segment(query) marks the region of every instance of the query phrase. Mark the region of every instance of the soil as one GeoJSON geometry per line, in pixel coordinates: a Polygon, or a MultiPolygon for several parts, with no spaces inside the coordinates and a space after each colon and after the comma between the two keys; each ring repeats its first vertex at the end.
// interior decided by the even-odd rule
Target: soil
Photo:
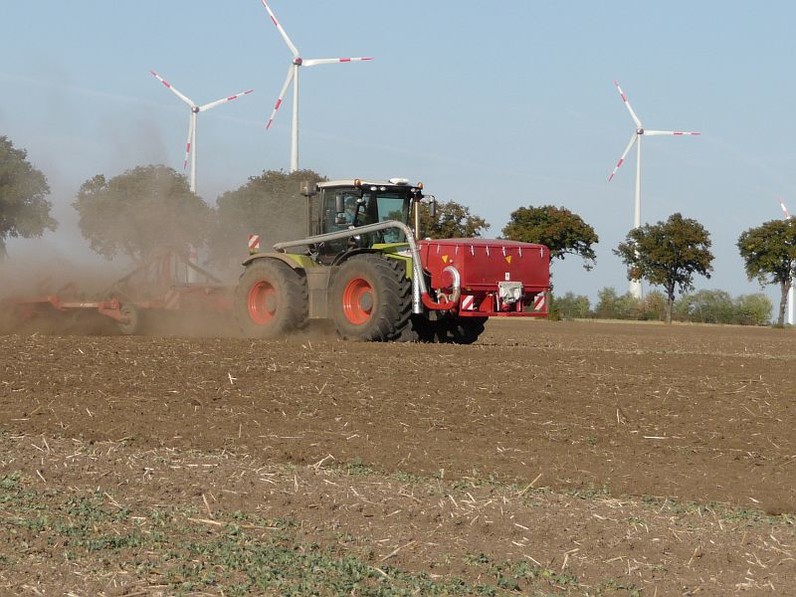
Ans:
{"type": "MultiPolygon", "coordinates": [[[[165,504],[193,509],[189,519],[205,534],[234,512],[297,521],[300,541],[345,548],[382,572],[387,566],[440,579],[457,577],[474,584],[485,581],[485,568],[472,560],[527,562],[555,576],[506,589],[540,593],[673,595],[787,594],[796,584],[796,338],[792,330],[748,327],[490,320],[480,341],[474,346],[343,342],[322,330],[271,342],[215,337],[12,334],[0,336],[0,479],[15,479],[54,511],[74,496],[98,495],[107,507],[127,508],[141,515],[165,504]]],[[[5,594],[144,595],[173,593],[154,570],[130,567],[130,558],[143,556],[121,549],[64,559],[65,541],[21,529],[0,488],[0,590],[5,594]]],[[[223,594],[209,585],[200,594],[223,594]]]]}

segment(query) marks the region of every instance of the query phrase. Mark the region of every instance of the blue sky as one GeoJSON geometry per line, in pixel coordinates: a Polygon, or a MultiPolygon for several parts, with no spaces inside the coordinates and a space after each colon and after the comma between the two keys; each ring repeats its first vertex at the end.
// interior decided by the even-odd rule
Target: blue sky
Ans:
{"type": "MultiPolygon", "coordinates": [[[[791,61],[796,54],[796,5],[791,2],[671,1],[667,3],[505,0],[498,3],[461,1],[271,0],[271,6],[304,57],[374,56],[373,62],[304,68],[301,74],[301,165],[333,178],[403,176],[424,182],[428,193],[463,204],[492,224],[487,236],[498,236],[513,210],[521,206],[551,204],[568,207],[593,226],[600,237],[597,266],[589,273],[572,257],[553,265],[557,291],[590,295],[607,286],[626,291],[625,268],[611,252],[631,228],[635,161],[633,154],[610,184],[606,180],[634,128],[612,82],[618,80],[647,128],[702,131],[700,138],[647,138],[643,149],[642,223],[655,223],[676,212],[700,221],[712,234],[715,273],[710,280],[697,278],[697,288],[720,288],[735,296],[759,291],[759,285],[747,281],[734,243],[743,230],[780,216],[780,197],[796,213],[795,89],[791,61]]],[[[8,246],[12,257],[42,245],[82,260],[90,255],[77,230],[71,203],[81,183],[99,172],[111,177],[140,164],[163,163],[181,170],[188,119],[187,108],[148,74],[152,68],[199,104],[252,87],[256,93],[198,116],[198,191],[211,205],[219,193],[235,188],[262,171],[289,167],[290,102],[285,103],[270,131],[263,129],[291,59],[259,0],[140,0],[122,3],[105,0],[5,0],[0,51],[0,133],[10,137],[48,177],[60,230],[41,241],[14,241],[8,246]]]]}

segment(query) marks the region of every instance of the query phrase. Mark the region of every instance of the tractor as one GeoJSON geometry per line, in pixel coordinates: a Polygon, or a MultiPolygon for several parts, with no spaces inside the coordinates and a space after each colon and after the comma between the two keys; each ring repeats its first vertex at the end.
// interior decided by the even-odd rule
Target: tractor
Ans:
{"type": "MultiPolygon", "coordinates": [[[[365,341],[413,341],[469,344],[477,341],[489,317],[546,317],[547,311],[550,253],[546,246],[512,241],[474,238],[420,239],[420,203],[424,199],[422,183],[411,185],[407,179],[393,178],[383,182],[358,179],[304,184],[301,192],[307,199],[307,237],[274,244],[271,252],[250,252],[234,293],[234,314],[243,332],[250,337],[273,338],[305,328],[311,320],[330,320],[341,338],[365,341]]],[[[436,200],[430,197],[428,208],[435,215],[436,200]]]]}

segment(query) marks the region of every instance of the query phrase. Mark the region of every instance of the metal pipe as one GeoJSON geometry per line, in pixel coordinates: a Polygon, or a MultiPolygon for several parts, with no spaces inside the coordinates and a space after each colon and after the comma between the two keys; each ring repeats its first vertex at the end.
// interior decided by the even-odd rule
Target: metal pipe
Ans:
{"type": "Polygon", "coordinates": [[[412,314],[422,314],[423,295],[427,296],[428,292],[420,262],[419,250],[412,230],[402,222],[395,220],[387,220],[387,221],[371,224],[336,232],[312,236],[300,240],[280,242],[273,245],[273,249],[279,253],[289,248],[314,244],[333,240],[337,240],[377,231],[396,228],[404,232],[412,259],[413,274],[412,279],[412,314]]]}

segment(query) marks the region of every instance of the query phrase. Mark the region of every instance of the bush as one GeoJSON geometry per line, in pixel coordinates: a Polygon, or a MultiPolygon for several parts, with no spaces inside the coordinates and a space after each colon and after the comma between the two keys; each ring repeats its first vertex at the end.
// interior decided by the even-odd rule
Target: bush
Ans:
{"type": "Polygon", "coordinates": [[[575,295],[571,292],[567,292],[563,297],[553,297],[551,314],[553,319],[562,319],[567,320],[588,318],[591,314],[591,308],[589,298],[583,295],[575,295]]]}
{"type": "Polygon", "coordinates": [[[699,323],[724,324],[757,325],[767,325],[770,321],[773,308],[771,301],[764,294],[742,295],[734,300],[727,292],[719,290],[703,290],[696,293],[683,296],[675,305],[675,313],[678,320],[699,323]]]}
{"type": "Polygon", "coordinates": [[[595,311],[596,317],[603,319],[637,320],[642,318],[643,309],[643,305],[642,301],[632,296],[629,292],[621,296],[619,296],[614,288],[603,288],[598,293],[598,301],[595,311]]]}
{"type": "Polygon", "coordinates": [[[737,298],[735,302],[735,323],[743,325],[768,325],[772,317],[773,305],[770,299],[762,293],[748,295],[743,295],[737,298]]]}
{"type": "MultiPolygon", "coordinates": [[[[768,325],[771,320],[773,305],[770,299],[762,293],[740,296],[734,299],[725,290],[702,290],[696,293],[684,295],[674,303],[673,320],[696,323],[752,325],[768,325]]],[[[588,298],[584,296],[575,296],[570,292],[554,301],[554,305],[560,318],[569,319],[589,316],[601,319],[665,321],[666,299],[664,294],[658,291],[651,291],[642,299],[636,299],[629,293],[620,296],[614,288],[603,288],[598,293],[598,302],[592,313],[584,315],[588,310],[588,298]]]]}
{"type": "Polygon", "coordinates": [[[726,324],[733,323],[734,307],[732,298],[726,291],[716,290],[702,290],[696,293],[685,295],[675,303],[675,311],[682,320],[698,323],[711,323],[726,324]]]}

